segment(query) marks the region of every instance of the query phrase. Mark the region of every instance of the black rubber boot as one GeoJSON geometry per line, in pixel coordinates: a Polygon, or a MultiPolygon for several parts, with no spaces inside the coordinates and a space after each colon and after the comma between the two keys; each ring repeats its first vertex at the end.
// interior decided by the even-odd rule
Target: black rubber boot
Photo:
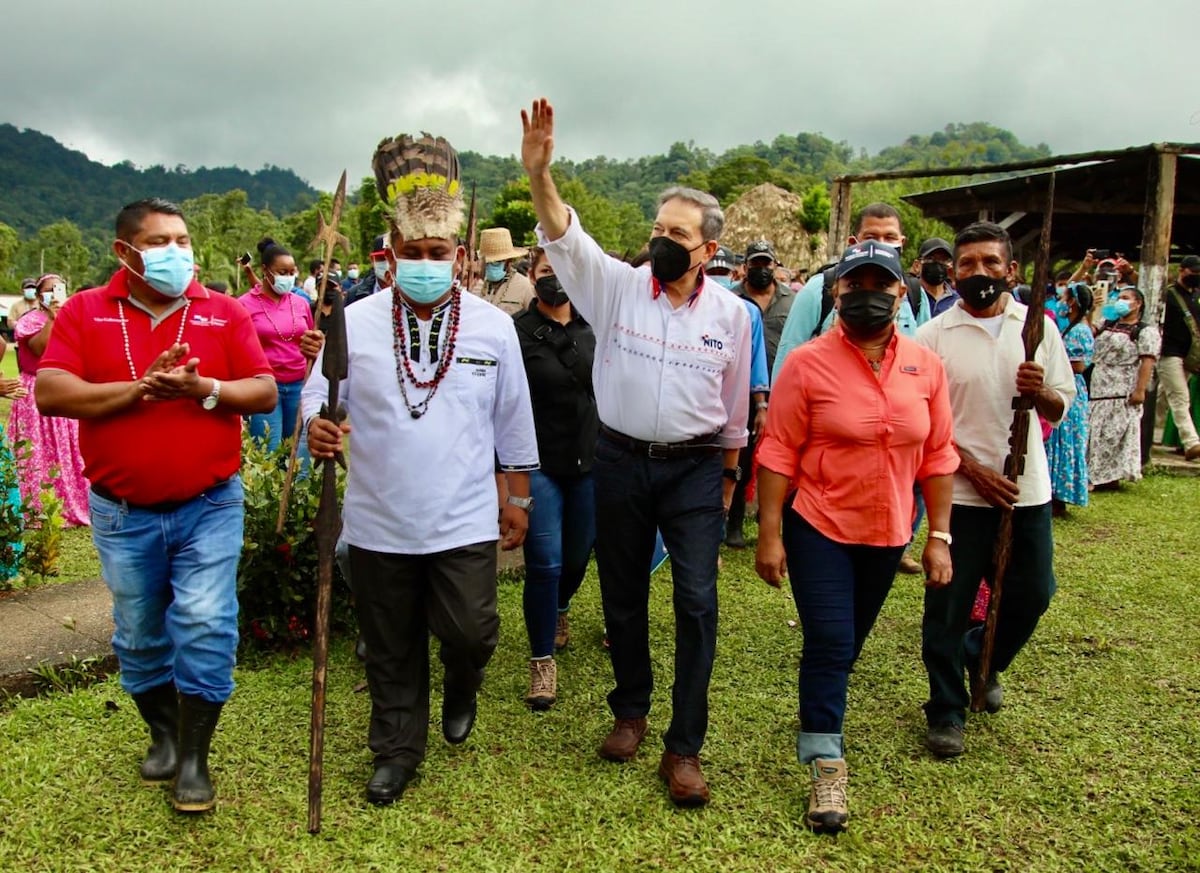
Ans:
{"type": "Polygon", "coordinates": [[[133,696],[136,705],[150,732],[151,744],[140,768],[140,776],[143,782],[152,784],[168,782],[175,777],[178,758],[178,717],[179,707],[176,687],[173,682],[169,682],[133,696]]]}
{"type": "Polygon", "coordinates": [[[208,756],[212,737],[224,704],[209,702],[195,696],[181,694],[179,698],[180,720],[179,759],[173,797],[173,806],[179,812],[203,812],[211,810],[215,804],[215,792],[208,773],[208,756]]]}

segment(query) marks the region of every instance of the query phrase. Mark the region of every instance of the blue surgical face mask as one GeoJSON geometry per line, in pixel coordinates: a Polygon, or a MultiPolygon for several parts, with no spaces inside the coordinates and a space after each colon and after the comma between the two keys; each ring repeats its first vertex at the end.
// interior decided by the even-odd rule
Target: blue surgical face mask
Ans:
{"type": "Polygon", "coordinates": [[[372,265],[374,274],[378,284],[382,285],[386,280],[386,276],[388,269],[388,265],[386,261],[374,261],[372,265]]]}
{"type": "Polygon", "coordinates": [[[1102,308],[1102,317],[1106,320],[1111,321],[1115,321],[1127,315],[1132,311],[1132,307],[1129,301],[1121,299],[1105,304],[1102,308]]]}
{"type": "Polygon", "coordinates": [[[485,270],[485,277],[487,281],[493,283],[502,281],[506,273],[506,266],[503,262],[487,263],[485,270]]]}
{"type": "Polygon", "coordinates": [[[733,285],[731,277],[727,275],[723,275],[711,276],[710,274],[709,278],[726,289],[731,289],[733,285]]]}
{"type": "Polygon", "coordinates": [[[403,293],[413,302],[419,304],[429,304],[435,302],[449,290],[453,282],[454,260],[416,260],[398,259],[396,263],[395,280],[403,293]]]}
{"type": "Polygon", "coordinates": [[[296,279],[296,275],[278,275],[274,277],[272,284],[273,289],[280,295],[285,295],[293,291],[296,279]]]}
{"type": "Polygon", "coordinates": [[[23,296],[26,301],[34,301],[37,297],[37,293],[35,288],[27,288],[23,290],[23,296]]]}
{"type": "Polygon", "coordinates": [[[165,246],[154,247],[139,251],[143,264],[143,272],[139,274],[127,267],[155,290],[166,297],[177,298],[182,296],[194,278],[194,262],[193,253],[190,248],[183,248],[173,242],[165,246]]]}

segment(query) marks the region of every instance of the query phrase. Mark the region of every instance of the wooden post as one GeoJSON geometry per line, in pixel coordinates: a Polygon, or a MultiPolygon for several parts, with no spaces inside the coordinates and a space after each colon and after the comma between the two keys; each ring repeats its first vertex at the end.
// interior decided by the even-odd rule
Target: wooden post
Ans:
{"type": "MultiPolygon", "coordinates": [[[[1139,288],[1145,299],[1145,320],[1160,327],[1165,311],[1163,301],[1167,280],[1175,203],[1177,156],[1174,152],[1156,149],[1148,158],[1146,202],[1139,275],[1139,288]]],[[[1143,408],[1141,454],[1143,464],[1149,460],[1157,413],[1157,377],[1152,381],[1143,408]]]]}
{"type": "Polygon", "coordinates": [[[1145,297],[1148,320],[1156,324],[1160,322],[1163,293],[1166,285],[1175,202],[1177,154],[1155,150],[1149,157],[1145,212],[1139,274],[1139,288],[1145,297]]]}
{"type": "Polygon", "coordinates": [[[838,260],[845,246],[851,231],[851,194],[852,182],[841,178],[835,178],[831,184],[831,216],[825,257],[826,263],[838,260]]]}

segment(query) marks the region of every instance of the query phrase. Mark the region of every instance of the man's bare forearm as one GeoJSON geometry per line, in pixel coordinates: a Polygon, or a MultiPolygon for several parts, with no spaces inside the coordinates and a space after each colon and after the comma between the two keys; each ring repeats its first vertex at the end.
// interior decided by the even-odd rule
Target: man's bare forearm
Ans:
{"type": "Polygon", "coordinates": [[[134,381],[91,383],[63,370],[44,370],[39,372],[35,385],[35,395],[38,408],[43,415],[78,419],[97,418],[121,412],[141,400],[145,392],[140,382],[134,381]]]}

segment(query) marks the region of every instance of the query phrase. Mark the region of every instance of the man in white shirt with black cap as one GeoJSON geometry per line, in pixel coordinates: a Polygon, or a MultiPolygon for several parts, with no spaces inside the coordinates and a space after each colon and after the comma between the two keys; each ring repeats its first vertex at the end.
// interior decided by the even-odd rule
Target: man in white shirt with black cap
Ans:
{"type": "Polygon", "coordinates": [[[637,269],[610,257],[580,228],[578,216],[561,201],[549,171],[553,150],[553,109],[541,98],[523,118],[522,156],[539,222],[538,238],[573,304],[594,329],[597,339],[593,381],[601,425],[593,473],[596,493],[597,555],[602,598],[616,685],[607,698],[616,722],[600,749],[601,757],[620,762],[632,759],[645,735],[653,682],[649,646],[649,569],[656,528],[660,528],[672,562],[676,637],[672,717],[658,771],[676,805],[699,806],[710,798],[698,761],[708,724],[708,687],[715,652],[717,623],[717,560],[733,486],[738,479],[737,452],[746,444],[750,378],[750,320],[744,304],[704,275],[702,266],[715,255],[724,219],[715,197],[692,189],[670,188],[662,195],[649,246],[650,263],[637,269]]]}

